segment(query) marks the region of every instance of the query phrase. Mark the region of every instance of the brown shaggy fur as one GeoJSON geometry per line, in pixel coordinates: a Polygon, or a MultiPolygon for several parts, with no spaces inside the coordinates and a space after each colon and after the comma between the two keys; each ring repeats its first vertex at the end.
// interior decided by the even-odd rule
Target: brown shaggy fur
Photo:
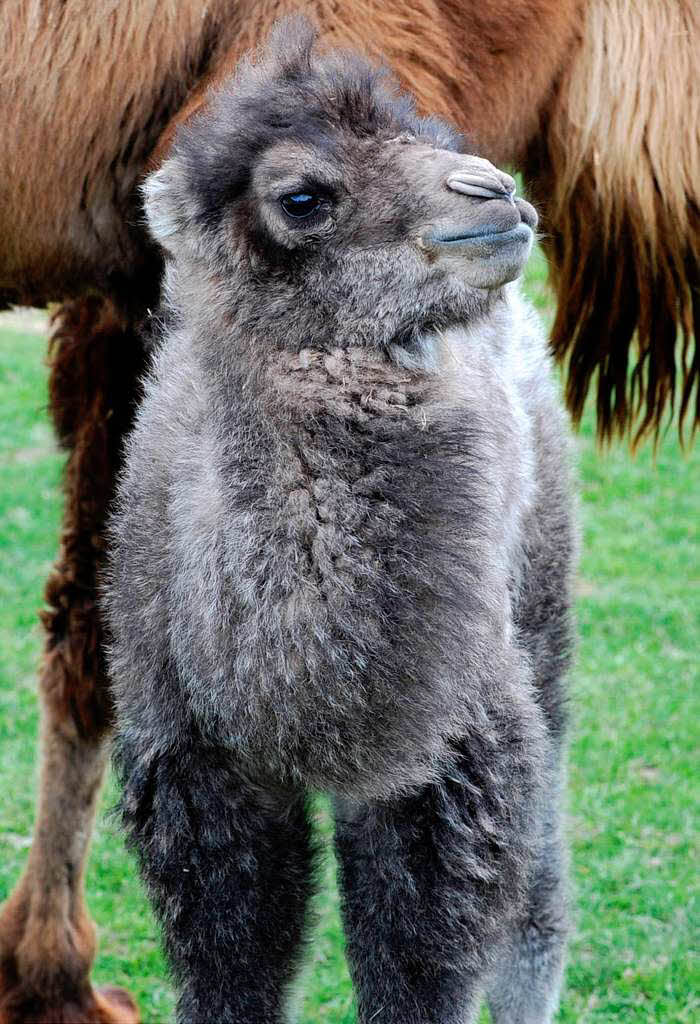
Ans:
{"type": "Polygon", "coordinates": [[[558,303],[551,341],[558,358],[568,361],[567,400],[576,422],[580,419],[587,393],[597,378],[597,424],[600,437],[608,438],[635,425],[637,441],[648,432],[657,433],[665,414],[679,394],[681,427],[687,413],[695,427],[700,416],[700,362],[691,338],[700,328],[700,89],[697,66],[700,49],[700,6],[693,0],[615,0],[593,0],[587,6],[582,35],[548,113],[543,148],[534,144],[528,170],[543,207],[558,303]],[[635,329],[638,355],[632,354],[635,329]]]}
{"type": "Polygon", "coordinates": [[[135,407],[138,380],[145,366],[143,343],[134,329],[118,314],[112,304],[95,296],[65,304],[56,317],[49,350],[51,367],[49,387],[50,406],[58,438],[69,454],[65,472],[66,507],[59,558],[46,584],[46,610],[41,614],[46,633],[46,676],[50,678],[53,703],[62,703],[65,715],[75,722],[81,737],[99,737],[110,725],[111,713],[103,659],[101,631],[96,604],[96,577],[104,555],[104,524],[121,458],[121,444],[135,407]]]}
{"type": "Polygon", "coordinates": [[[57,771],[44,770],[36,847],[24,878],[0,919],[0,1023],[79,1019],[75,1000],[92,1007],[88,976],[92,946],[75,960],[65,948],[65,935],[80,936],[83,847],[76,847],[69,900],[61,883],[54,890],[75,912],[67,916],[27,900],[60,854],[69,837],[55,808],[78,829],[77,802],[87,799],[82,826],[88,829],[95,797],[72,788],[70,763],[101,765],[100,742],[112,715],[105,688],[94,592],[95,572],[103,553],[102,527],[121,442],[134,400],[141,357],[135,326],[157,297],[161,263],[142,222],[136,184],[166,154],[176,125],[202,103],[207,87],[230,69],[242,52],[263,39],[274,19],[294,6],[316,17],[326,40],[383,53],[426,110],[454,119],[490,159],[519,166],[538,201],[559,301],[552,339],[559,358],[568,362],[568,401],[577,419],[590,387],[597,387],[599,435],[655,433],[678,392],[681,412],[697,425],[700,363],[689,337],[698,324],[700,83],[695,72],[700,33],[697,0],[386,0],[307,0],[180,0],[129,0],[102,6],[98,17],[90,0],[19,0],[0,5],[0,125],[0,304],[64,302],[52,348],[52,405],[58,433],[68,449],[67,507],[60,559],[47,587],[47,642],[42,689],[46,709],[44,763],[53,757],[57,771]],[[22,935],[48,967],[42,977],[60,979],[69,1009],[61,1010],[56,992],[40,1006],[29,963],[21,972],[15,956],[22,935]]]}
{"type": "Polygon", "coordinates": [[[95,5],[87,0],[26,0],[0,5],[0,122],[5,142],[0,151],[0,289],[18,302],[40,305],[100,289],[128,307],[155,300],[160,269],[153,247],[147,244],[136,187],[145,164],[165,126],[218,55],[228,49],[235,34],[235,24],[224,16],[226,1],[167,3],[151,0],[95,5]]]}

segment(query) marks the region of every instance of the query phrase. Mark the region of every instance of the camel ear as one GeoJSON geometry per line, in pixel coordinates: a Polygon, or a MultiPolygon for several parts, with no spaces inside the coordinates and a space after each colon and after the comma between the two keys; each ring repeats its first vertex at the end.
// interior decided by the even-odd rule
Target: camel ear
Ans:
{"type": "Polygon", "coordinates": [[[177,240],[182,234],[188,222],[181,171],[177,158],[171,158],[164,163],[161,168],[147,177],[141,186],[146,216],[151,235],[167,251],[172,254],[177,246],[177,240]]]}

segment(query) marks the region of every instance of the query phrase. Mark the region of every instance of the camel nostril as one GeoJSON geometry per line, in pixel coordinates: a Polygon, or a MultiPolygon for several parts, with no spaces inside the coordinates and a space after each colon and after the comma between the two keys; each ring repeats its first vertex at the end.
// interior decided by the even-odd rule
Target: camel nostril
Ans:
{"type": "Polygon", "coordinates": [[[452,190],[465,195],[488,199],[506,199],[513,203],[516,185],[512,177],[494,168],[482,169],[475,171],[468,171],[464,170],[453,172],[446,178],[446,186],[452,190]]]}
{"type": "Polygon", "coordinates": [[[516,184],[515,179],[505,172],[499,171],[497,173],[508,196],[514,197],[516,190],[516,184]]]}
{"type": "Polygon", "coordinates": [[[526,224],[533,230],[537,229],[538,221],[538,215],[534,207],[527,201],[519,197],[515,199],[515,205],[519,212],[522,222],[526,224]]]}

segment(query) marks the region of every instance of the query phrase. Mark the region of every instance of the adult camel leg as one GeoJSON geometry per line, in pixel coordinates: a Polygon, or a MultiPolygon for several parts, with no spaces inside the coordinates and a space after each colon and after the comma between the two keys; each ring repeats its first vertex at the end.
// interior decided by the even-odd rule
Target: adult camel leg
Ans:
{"type": "Polygon", "coordinates": [[[101,648],[101,630],[96,603],[96,579],[104,549],[104,521],[120,456],[121,440],[132,415],[138,377],[143,365],[143,346],[133,328],[118,315],[111,303],[95,296],[64,305],[57,318],[51,346],[50,402],[58,437],[69,452],[65,478],[66,506],[59,558],[46,587],[47,610],[42,614],[46,640],[40,683],[42,710],[40,790],[34,839],[24,875],[0,914],[0,1024],[134,1024],[139,1016],[129,993],[113,988],[94,991],[88,977],[96,949],[95,932],[83,899],[84,868],[106,756],[106,742],[112,715],[101,648]]]}

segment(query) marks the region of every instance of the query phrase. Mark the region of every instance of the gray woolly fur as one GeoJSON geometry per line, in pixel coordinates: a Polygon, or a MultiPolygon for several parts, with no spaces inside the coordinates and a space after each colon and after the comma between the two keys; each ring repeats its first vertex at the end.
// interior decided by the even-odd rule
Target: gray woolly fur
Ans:
{"type": "Polygon", "coordinates": [[[306,804],[310,793],[324,790],[332,799],[348,952],[361,1024],[466,1024],[487,996],[495,1024],[543,1024],[556,1010],[566,928],[566,901],[560,818],[564,708],[561,679],[570,655],[570,583],[574,548],[566,433],[540,325],[514,283],[475,285],[488,261],[425,242],[426,226],[483,216],[513,216],[514,202],[469,199],[442,186],[445,170],[481,166],[447,125],[420,117],[384,71],[348,54],[315,55],[313,30],[298,21],[284,23],[178,136],[171,158],[144,186],[148,223],[168,256],[161,328],[112,518],[112,560],[104,589],[118,730],[115,759],[123,786],[123,818],[163,927],[168,956],[179,986],[178,1021],[269,1024],[287,1020],[314,886],[315,845],[306,804]],[[286,194],[311,194],[319,207],[306,218],[288,217],[279,201],[286,194]]]}

